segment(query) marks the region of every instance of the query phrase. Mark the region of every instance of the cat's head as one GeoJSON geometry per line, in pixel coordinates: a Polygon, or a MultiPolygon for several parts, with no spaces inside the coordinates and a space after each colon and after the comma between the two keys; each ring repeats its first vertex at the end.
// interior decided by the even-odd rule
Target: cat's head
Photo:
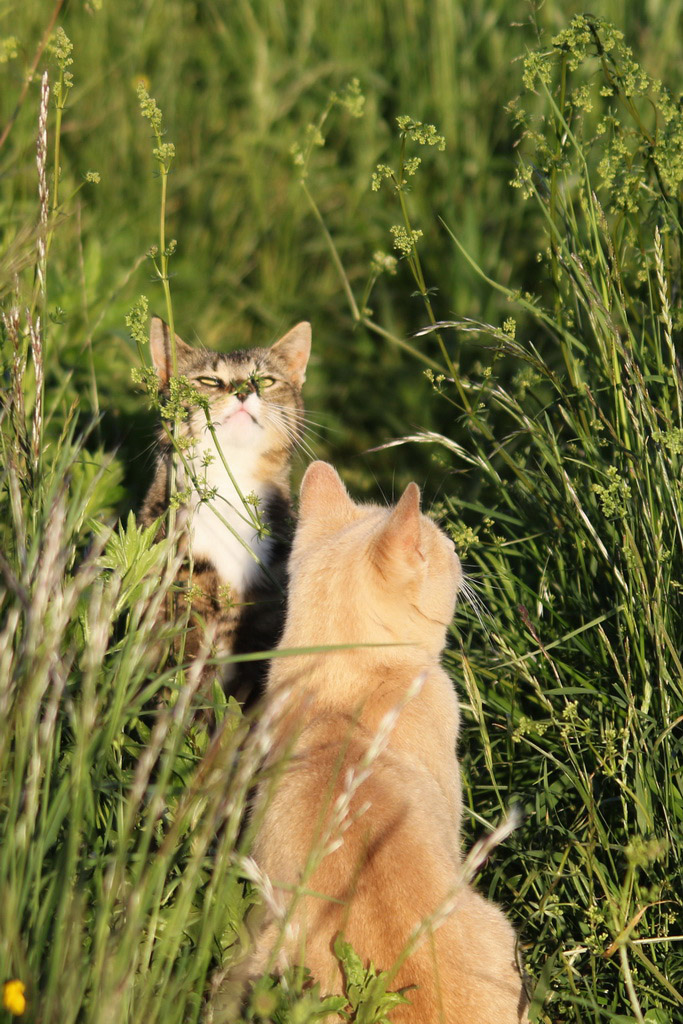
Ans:
{"type": "MultiPolygon", "coordinates": [[[[300,438],[302,430],[303,403],[301,394],[311,347],[310,323],[302,322],[269,347],[220,353],[189,345],[175,335],[176,375],[186,377],[197,391],[208,399],[211,420],[222,448],[253,449],[261,453],[291,450],[300,438]]],[[[166,387],[172,374],[172,359],[169,327],[162,319],[153,316],[150,331],[150,346],[153,363],[163,391],[166,387]]],[[[206,413],[201,407],[191,407],[181,430],[209,444],[206,413]]]]}
{"type": "MultiPolygon", "coordinates": [[[[296,605],[308,602],[308,613],[331,623],[332,630],[320,642],[377,642],[397,640],[426,647],[435,654],[443,648],[446,630],[451,620],[462,579],[460,563],[452,542],[438,526],[420,511],[420,492],[416,483],[410,483],[394,507],[357,504],[351,498],[333,467],[323,462],[314,462],[308,469],[301,484],[299,520],[290,563],[291,586],[296,590],[296,605]]],[[[294,596],[289,606],[297,613],[294,596]]]]}

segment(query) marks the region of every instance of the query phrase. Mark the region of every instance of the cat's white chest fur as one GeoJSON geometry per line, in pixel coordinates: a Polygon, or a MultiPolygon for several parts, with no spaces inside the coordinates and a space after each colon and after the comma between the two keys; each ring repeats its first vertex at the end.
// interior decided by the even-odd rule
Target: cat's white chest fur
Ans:
{"type": "MultiPolygon", "coordinates": [[[[194,493],[190,502],[189,531],[192,555],[195,560],[206,559],[214,566],[223,584],[229,586],[237,599],[243,596],[249,586],[262,572],[261,563],[268,563],[272,537],[260,538],[253,522],[255,511],[253,506],[245,507],[213,444],[200,443],[192,465],[200,480],[206,479],[206,487],[217,491],[208,503],[201,501],[199,495],[194,493]],[[201,466],[201,453],[208,447],[215,459],[205,468],[201,466]],[[213,509],[220,513],[220,519],[213,509]],[[229,524],[230,530],[222,520],[229,524]]],[[[223,445],[223,453],[243,497],[254,494],[258,497],[261,513],[272,488],[257,479],[254,473],[255,455],[253,447],[248,443],[243,446],[223,445]]]]}

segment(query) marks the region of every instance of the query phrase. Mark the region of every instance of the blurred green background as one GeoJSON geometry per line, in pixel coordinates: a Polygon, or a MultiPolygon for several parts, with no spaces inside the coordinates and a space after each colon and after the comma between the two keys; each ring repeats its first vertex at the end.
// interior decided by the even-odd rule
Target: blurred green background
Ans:
{"type": "MultiPolygon", "coordinates": [[[[66,388],[87,420],[90,389],[84,338],[91,337],[104,447],[121,451],[129,499],[135,505],[147,483],[154,421],[130,383],[130,367],[139,361],[123,321],[138,294],[148,294],[152,311],[164,313],[162,291],[144,254],[158,239],[159,191],[148,123],[141,119],[135,85],[142,79],[163,110],[168,139],[177,147],[169,186],[168,237],[179,241],[171,266],[176,328],[185,339],[221,349],[269,343],[301,318],[314,323],[314,355],[306,393],[310,414],[320,424],[309,438],[316,453],[337,463],[355,488],[375,494],[377,482],[388,494],[413,475],[436,495],[445,476],[424,447],[364,455],[365,450],[417,427],[439,429],[463,441],[445,403],[432,402],[423,364],[394,344],[354,324],[338,273],[299,184],[290,151],[320,114],[330,93],[356,76],[367,99],[362,120],[335,108],[325,127],[326,145],[312,154],[309,183],[360,303],[375,251],[392,252],[389,227],[401,219],[390,194],[370,191],[371,174],[378,161],[391,162],[399,149],[395,118],[402,113],[436,125],[448,142],[444,153],[426,149],[409,201],[413,225],[424,232],[420,247],[436,318],[475,317],[499,324],[511,311],[505,301],[468,267],[437,218],[442,217],[476,262],[493,278],[511,287],[539,291],[534,241],[542,229],[538,211],[509,186],[516,164],[516,130],[505,106],[521,91],[521,56],[564,25],[581,4],[428,0],[287,0],[145,0],[96,3],[64,2],[57,18],[74,44],[73,85],[64,116],[61,195],[66,198],[90,170],[101,174],[100,185],[87,185],[65,209],[53,241],[48,302],[57,322],[49,330],[49,346],[71,378],[66,388]]],[[[36,75],[0,154],[3,250],[0,286],[5,294],[34,244],[26,228],[37,220],[35,134],[40,74],[36,75]]],[[[592,6],[621,27],[647,69],[676,89],[680,83],[681,3],[613,1],[592,6]]],[[[7,123],[55,6],[41,0],[4,4],[0,36],[16,38],[16,55],[1,68],[0,121],[7,123]]],[[[381,276],[369,301],[377,323],[402,339],[426,324],[425,311],[403,262],[395,277],[381,276]]],[[[479,342],[463,340],[454,353],[464,374],[489,357],[479,342]]],[[[426,336],[414,344],[438,362],[436,341],[426,336]]]]}

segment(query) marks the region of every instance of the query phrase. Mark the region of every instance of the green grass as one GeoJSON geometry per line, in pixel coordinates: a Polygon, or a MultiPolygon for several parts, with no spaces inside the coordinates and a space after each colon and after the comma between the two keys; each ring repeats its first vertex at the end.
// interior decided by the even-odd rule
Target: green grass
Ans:
{"type": "MultiPolygon", "coordinates": [[[[172,553],[125,518],[148,481],[155,418],[130,376],[141,359],[125,318],[141,294],[184,335],[217,347],[268,343],[299,318],[313,320],[315,353],[306,398],[322,434],[309,438],[318,454],[334,462],[357,495],[391,495],[413,476],[425,487],[426,501],[456,541],[482,608],[461,604],[446,660],[464,704],[463,758],[467,847],[518,804],[524,818],[480,870],[477,885],[504,906],[521,932],[535,1022],[676,1022],[683,1011],[681,892],[683,649],[682,135],[677,106],[650,76],[679,94],[681,5],[603,3],[599,10],[625,32],[644,78],[612,32],[580,21],[551,45],[578,5],[403,3],[279,3],[69,5],[58,17],[73,45],[73,65],[45,53],[19,107],[23,83],[50,20],[44,4],[3,8],[0,36],[16,35],[16,56],[2,65],[0,176],[3,400],[0,427],[0,978],[26,981],[30,1022],[222,1020],[221,977],[247,946],[244,916],[258,889],[244,882],[240,822],[270,725],[262,720],[249,737],[236,707],[219,707],[221,729],[213,744],[192,718],[193,669],[181,676],[159,664],[151,602],[164,599],[172,553]],[[53,98],[64,71],[75,77],[60,114],[51,104],[47,125],[46,198],[41,219],[35,157],[42,70],[48,68],[53,98]],[[164,199],[149,125],[140,115],[136,86],[141,76],[164,112],[165,140],[176,144],[164,199]],[[423,232],[392,273],[373,271],[374,253],[391,254],[394,225],[423,232]],[[420,146],[420,131],[395,124],[401,114],[438,126],[447,148],[420,146]],[[176,253],[154,265],[144,254],[160,240],[160,217],[176,253]],[[155,713],[157,690],[178,690],[178,703],[155,713]],[[356,77],[365,100],[362,118],[345,87],[356,77]],[[369,186],[378,162],[393,169],[376,193],[369,186]],[[61,173],[56,201],[54,167],[58,139],[61,173]]],[[[287,993],[261,991],[249,1019],[277,1001],[288,1024],[315,1019],[318,995],[301,995],[300,977],[287,993]]],[[[348,956],[360,992],[355,1021],[380,1019],[381,997],[348,956]]]]}

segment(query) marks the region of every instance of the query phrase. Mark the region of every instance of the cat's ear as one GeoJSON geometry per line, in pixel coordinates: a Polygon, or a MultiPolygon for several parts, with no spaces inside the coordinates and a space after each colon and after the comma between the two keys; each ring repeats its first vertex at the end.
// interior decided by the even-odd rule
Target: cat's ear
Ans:
{"type": "MultiPolygon", "coordinates": [[[[162,386],[166,385],[172,373],[172,362],[169,326],[159,317],[153,315],[150,326],[150,347],[153,365],[162,386]]],[[[175,339],[177,365],[179,369],[184,365],[195,351],[176,334],[175,339]]]]}
{"type": "Polygon", "coordinates": [[[302,521],[313,515],[319,517],[332,524],[351,517],[355,506],[336,470],[329,464],[322,461],[316,461],[309,466],[301,482],[299,513],[302,521]]]}
{"type": "Polygon", "coordinates": [[[413,570],[425,561],[421,546],[422,542],[422,518],[420,508],[420,491],[418,485],[413,482],[408,485],[378,536],[376,544],[376,550],[379,560],[384,563],[390,562],[399,567],[407,567],[413,570]]]}
{"type": "Polygon", "coordinates": [[[305,321],[298,324],[271,346],[271,353],[283,360],[288,370],[288,374],[298,387],[302,386],[306,377],[306,371],[311,349],[311,324],[305,321]]]}

